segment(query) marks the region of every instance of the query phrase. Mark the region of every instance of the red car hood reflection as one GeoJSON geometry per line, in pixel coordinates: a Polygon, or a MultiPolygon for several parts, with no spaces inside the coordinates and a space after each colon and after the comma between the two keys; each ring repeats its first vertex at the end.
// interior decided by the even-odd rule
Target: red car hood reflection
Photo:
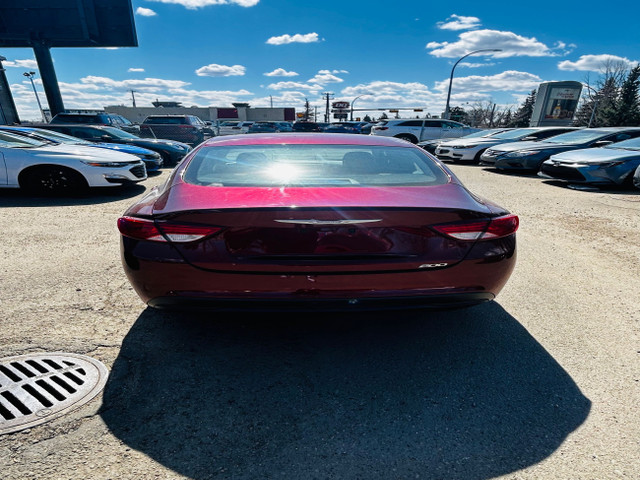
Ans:
{"type": "MultiPolygon", "coordinates": [[[[332,188],[298,187],[212,187],[178,183],[162,194],[154,203],[153,214],[161,214],[188,210],[215,209],[261,208],[306,207],[360,207],[419,208],[478,209],[478,203],[465,188],[456,183],[434,186],[412,187],[336,187],[332,188]]],[[[488,215],[492,212],[485,206],[488,215]]]]}

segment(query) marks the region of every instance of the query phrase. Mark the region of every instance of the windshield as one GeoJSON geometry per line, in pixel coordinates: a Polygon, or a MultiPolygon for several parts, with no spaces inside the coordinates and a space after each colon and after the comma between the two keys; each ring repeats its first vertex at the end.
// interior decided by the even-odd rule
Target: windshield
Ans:
{"type": "Polygon", "coordinates": [[[114,127],[104,127],[102,130],[106,132],[110,135],[114,137],[126,139],[139,139],[140,137],[128,132],[126,132],[118,128],[114,127]]]}
{"type": "Polygon", "coordinates": [[[537,133],[539,130],[532,128],[527,129],[525,128],[519,128],[521,129],[516,129],[495,134],[491,138],[504,139],[517,139],[531,135],[537,133]]]}
{"type": "Polygon", "coordinates": [[[204,147],[198,151],[188,165],[183,178],[185,182],[198,185],[244,187],[309,187],[328,186],[337,187],[370,186],[420,186],[448,183],[448,176],[422,149],[401,147],[334,145],[259,145],[237,146],[204,147]]]}
{"type": "Polygon", "coordinates": [[[487,130],[483,130],[472,133],[459,138],[472,138],[481,137],[494,136],[498,133],[504,131],[504,129],[489,129],[487,130]]]}
{"type": "Polygon", "coordinates": [[[544,140],[545,143],[564,144],[581,144],[590,142],[610,135],[612,132],[600,130],[583,129],[561,134],[560,134],[544,140]]]}
{"type": "Polygon", "coordinates": [[[46,143],[35,139],[17,135],[12,134],[5,132],[0,132],[0,146],[4,147],[17,148],[26,148],[41,147],[46,145],[46,143]]]}
{"type": "Polygon", "coordinates": [[[610,145],[603,147],[604,148],[615,149],[636,150],[640,150],[640,137],[626,140],[610,145]]]}

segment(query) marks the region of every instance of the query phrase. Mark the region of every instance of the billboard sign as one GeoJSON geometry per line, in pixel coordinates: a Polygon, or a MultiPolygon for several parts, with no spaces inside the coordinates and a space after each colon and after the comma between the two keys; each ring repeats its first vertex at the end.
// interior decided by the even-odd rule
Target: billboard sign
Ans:
{"type": "Polygon", "coordinates": [[[574,115],[579,101],[583,85],[579,82],[571,81],[563,82],[549,82],[541,84],[536,95],[536,99],[530,123],[530,127],[547,126],[568,126],[572,124],[574,115]]]}

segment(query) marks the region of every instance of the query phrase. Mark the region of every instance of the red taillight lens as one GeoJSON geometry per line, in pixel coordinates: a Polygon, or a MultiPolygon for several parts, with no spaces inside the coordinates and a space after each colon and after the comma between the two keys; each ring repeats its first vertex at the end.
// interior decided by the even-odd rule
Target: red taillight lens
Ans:
{"type": "Polygon", "coordinates": [[[158,222],[158,224],[152,220],[132,217],[120,217],[117,222],[118,228],[122,235],[132,238],[140,240],[163,242],[169,241],[179,243],[184,243],[196,241],[221,231],[222,227],[181,224],[166,222],[158,222]]]}
{"type": "Polygon", "coordinates": [[[466,240],[470,241],[481,240],[489,240],[509,236],[517,231],[519,224],[519,218],[515,215],[505,215],[507,216],[498,217],[491,219],[467,222],[459,222],[432,226],[436,231],[459,240],[466,240]]]}
{"type": "Polygon", "coordinates": [[[378,130],[386,130],[390,127],[383,126],[379,126],[377,127],[373,127],[373,129],[378,130]]]}

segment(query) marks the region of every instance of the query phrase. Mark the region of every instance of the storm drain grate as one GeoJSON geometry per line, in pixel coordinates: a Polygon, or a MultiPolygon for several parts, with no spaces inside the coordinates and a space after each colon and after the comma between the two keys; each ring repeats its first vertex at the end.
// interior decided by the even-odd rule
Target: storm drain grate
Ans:
{"type": "Polygon", "coordinates": [[[86,356],[67,353],[53,353],[51,354],[30,354],[0,359],[0,435],[25,429],[56,418],[88,402],[104,388],[108,375],[108,370],[101,362],[86,356]]]}

